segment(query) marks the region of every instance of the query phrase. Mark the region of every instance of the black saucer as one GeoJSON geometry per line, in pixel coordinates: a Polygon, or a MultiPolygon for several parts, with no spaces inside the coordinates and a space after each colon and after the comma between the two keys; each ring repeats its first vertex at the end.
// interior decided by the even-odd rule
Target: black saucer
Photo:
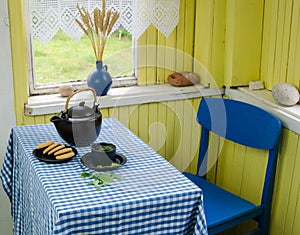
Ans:
{"type": "Polygon", "coordinates": [[[99,163],[95,158],[91,157],[92,156],[91,152],[89,152],[81,157],[81,159],[80,159],[82,163],[83,164],[90,169],[94,170],[99,172],[110,171],[117,169],[122,166],[127,162],[127,158],[123,155],[119,153],[116,153],[114,157],[112,158],[112,162],[118,164],[118,165],[107,166],[103,167],[99,167],[100,164],[99,163]]]}

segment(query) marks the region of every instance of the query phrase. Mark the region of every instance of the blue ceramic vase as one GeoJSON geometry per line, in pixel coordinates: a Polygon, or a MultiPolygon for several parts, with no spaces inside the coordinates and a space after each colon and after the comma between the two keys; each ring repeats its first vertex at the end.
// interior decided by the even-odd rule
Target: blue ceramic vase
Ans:
{"type": "Polygon", "coordinates": [[[105,96],[111,87],[112,83],[112,79],[110,74],[107,71],[107,67],[105,64],[103,67],[103,62],[101,61],[96,61],[96,69],[92,71],[89,75],[87,79],[87,83],[88,87],[92,88],[96,91],[96,95],[99,96],[105,96]]]}

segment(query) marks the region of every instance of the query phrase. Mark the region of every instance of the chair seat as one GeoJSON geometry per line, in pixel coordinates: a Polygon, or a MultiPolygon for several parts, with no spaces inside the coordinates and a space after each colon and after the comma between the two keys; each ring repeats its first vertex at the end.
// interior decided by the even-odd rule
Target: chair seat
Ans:
{"type": "Polygon", "coordinates": [[[186,172],[182,173],[203,190],[204,210],[208,229],[212,227],[218,226],[233,219],[238,218],[244,215],[245,219],[247,217],[246,215],[255,211],[255,209],[259,210],[259,207],[219,187],[207,181],[196,175],[186,172]]]}

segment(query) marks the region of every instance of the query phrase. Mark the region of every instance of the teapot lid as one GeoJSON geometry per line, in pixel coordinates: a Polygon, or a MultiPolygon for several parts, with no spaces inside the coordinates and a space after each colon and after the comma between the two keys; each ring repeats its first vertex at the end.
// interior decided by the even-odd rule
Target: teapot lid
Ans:
{"type": "Polygon", "coordinates": [[[85,102],[83,101],[79,103],[79,105],[74,106],[68,109],[67,112],[67,113],[69,117],[74,119],[79,118],[83,118],[94,117],[95,113],[95,111],[91,108],[87,106],[85,106],[85,102]]]}

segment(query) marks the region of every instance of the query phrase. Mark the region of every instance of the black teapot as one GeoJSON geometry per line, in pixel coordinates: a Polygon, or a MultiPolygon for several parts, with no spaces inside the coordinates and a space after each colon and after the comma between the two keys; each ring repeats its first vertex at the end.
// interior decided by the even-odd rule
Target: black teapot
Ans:
{"type": "Polygon", "coordinates": [[[68,143],[71,145],[81,147],[88,146],[96,140],[99,135],[101,129],[102,119],[102,115],[100,111],[99,106],[96,102],[96,94],[94,89],[88,88],[78,90],[71,94],[68,98],[65,105],[65,110],[61,111],[58,115],[51,117],[50,121],[53,122],[59,135],[68,143]],[[80,102],[79,104],[69,108],[69,102],[72,97],[76,94],[85,91],[90,91],[93,93],[94,99],[93,107],[86,106],[84,101],[80,102]]]}

